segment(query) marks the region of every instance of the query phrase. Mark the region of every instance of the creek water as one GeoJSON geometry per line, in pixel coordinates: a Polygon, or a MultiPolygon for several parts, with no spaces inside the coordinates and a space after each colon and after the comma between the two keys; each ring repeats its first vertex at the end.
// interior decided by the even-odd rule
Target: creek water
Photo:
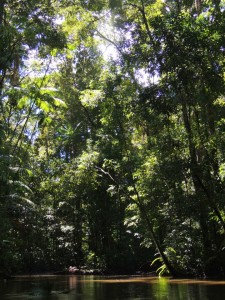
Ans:
{"type": "Polygon", "coordinates": [[[167,278],[149,277],[125,277],[127,276],[115,277],[85,276],[31,276],[27,277],[16,277],[15,279],[5,282],[0,282],[0,299],[3,300],[7,299],[16,300],[38,299],[49,300],[142,300],[146,299],[151,300],[221,300],[225,299],[225,281],[193,280],[184,279],[176,280],[167,278]]]}

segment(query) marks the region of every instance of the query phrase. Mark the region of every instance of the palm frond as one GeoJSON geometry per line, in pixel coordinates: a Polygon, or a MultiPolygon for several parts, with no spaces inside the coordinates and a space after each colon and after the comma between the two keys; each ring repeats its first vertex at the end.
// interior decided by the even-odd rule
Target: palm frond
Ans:
{"type": "Polygon", "coordinates": [[[20,181],[16,181],[10,180],[8,181],[9,185],[13,186],[14,185],[19,186],[26,189],[28,191],[33,194],[33,192],[27,185],[20,181]]]}
{"type": "Polygon", "coordinates": [[[21,200],[21,201],[26,203],[33,207],[35,207],[35,204],[29,199],[21,196],[17,194],[11,194],[6,197],[13,199],[14,201],[15,199],[17,200],[21,200]]]}

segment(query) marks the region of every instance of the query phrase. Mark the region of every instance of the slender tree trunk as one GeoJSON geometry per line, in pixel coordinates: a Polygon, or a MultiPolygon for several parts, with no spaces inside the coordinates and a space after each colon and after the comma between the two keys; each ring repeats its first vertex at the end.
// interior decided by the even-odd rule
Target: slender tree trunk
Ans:
{"type": "MultiPolygon", "coordinates": [[[[212,139],[215,135],[215,114],[213,105],[211,101],[208,101],[206,108],[206,114],[208,123],[209,133],[209,137],[212,139]]],[[[212,166],[215,178],[219,178],[219,164],[216,156],[217,152],[217,150],[216,146],[213,146],[211,149],[209,154],[210,158],[210,162],[212,166]]]]}
{"type": "Polygon", "coordinates": [[[5,0],[1,0],[0,3],[0,28],[3,24],[4,16],[4,10],[5,0]]]}
{"type": "MultiPolygon", "coordinates": [[[[2,28],[4,17],[4,10],[5,0],[0,0],[0,39],[1,41],[2,28]]],[[[5,76],[5,72],[4,68],[0,65],[0,95],[1,95],[3,84],[3,83],[5,76]]]]}
{"type": "Polygon", "coordinates": [[[82,203],[80,199],[79,198],[74,198],[74,206],[73,223],[74,227],[73,236],[74,250],[74,254],[75,260],[78,266],[80,266],[82,262],[83,257],[82,244],[82,238],[83,234],[82,225],[82,212],[81,214],[82,208],[82,203]]]}
{"type": "MultiPolygon", "coordinates": [[[[224,230],[225,230],[225,224],[223,220],[222,216],[213,198],[212,192],[211,188],[206,187],[203,182],[202,179],[203,175],[201,170],[201,166],[199,164],[197,160],[197,153],[196,148],[193,141],[193,135],[189,118],[187,109],[187,105],[184,99],[182,102],[182,110],[184,123],[186,131],[188,136],[189,150],[191,163],[190,166],[192,177],[196,193],[198,195],[204,194],[207,201],[209,207],[214,213],[218,218],[224,230]]],[[[207,179],[209,180],[208,185],[211,185],[210,178],[207,179]]],[[[202,201],[201,198],[200,201],[202,201]]]]}
{"type": "Polygon", "coordinates": [[[177,277],[183,275],[177,271],[172,265],[165,254],[160,243],[159,243],[152,226],[151,221],[150,221],[145,209],[141,203],[139,203],[138,206],[142,216],[143,216],[143,218],[146,222],[150,235],[161,257],[163,262],[166,266],[168,270],[173,277],[177,277]]]}
{"type": "Polygon", "coordinates": [[[201,0],[195,0],[195,8],[198,14],[200,13],[201,7],[201,0]]]}

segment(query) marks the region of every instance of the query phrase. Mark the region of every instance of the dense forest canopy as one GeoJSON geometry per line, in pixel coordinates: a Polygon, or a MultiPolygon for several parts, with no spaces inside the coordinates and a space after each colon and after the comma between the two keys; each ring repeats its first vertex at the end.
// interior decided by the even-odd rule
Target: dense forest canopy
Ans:
{"type": "Polygon", "coordinates": [[[73,266],[91,268],[118,273],[123,273],[158,269],[161,274],[168,272],[173,275],[221,276],[225,274],[225,66],[225,4],[224,0],[63,0],[1,0],[0,7],[0,271],[17,273],[55,271],[73,266]]]}

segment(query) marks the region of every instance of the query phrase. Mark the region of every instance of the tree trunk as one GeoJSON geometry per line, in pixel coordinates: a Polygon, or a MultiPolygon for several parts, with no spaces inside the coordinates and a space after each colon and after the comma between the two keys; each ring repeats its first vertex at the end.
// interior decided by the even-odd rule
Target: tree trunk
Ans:
{"type": "Polygon", "coordinates": [[[0,28],[3,24],[4,16],[4,10],[5,0],[1,0],[0,3],[0,28]]]}
{"type": "Polygon", "coordinates": [[[74,257],[77,264],[80,267],[83,258],[82,243],[83,230],[82,229],[82,204],[81,199],[77,198],[74,198],[74,205],[73,222],[74,228],[73,235],[74,253],[74,257]]]}
{"type": "MultiPolygon", "coordinates": [[[[191,160],[190,166],[191,174],[196,194],[199,195],[205,195],[205,199],[207,200],[208,206],[214,213],[218,218],[224,230],[225,230],[225,224],[223,220],[222,216],[214,200],[213,199],[213,193],[212,189],[205,186],[202,180],[203,176],[204,177],[201,169],[201,165],[197,160],[197,153],[196,148],[193,141],[194,141],[193,135],[189,118],[187,108],[187,106],[184,99],[182,102],[182,110],[184,123],[188,138],[189,149],[190,157],[190,162],[191,160]]],[[[209,187],[212,182],[211,183],[211,178],[207,178],[208,182],[209,187]]],[[[200,196],[200,201],[202,201],[201,198],[200,196]]],[[[205,204],[204,202],[203,205],[205,204]]]]}
{"type": "Polygon", "coordinates": [[[161,257],[163,262],[166,266],[168,270],[173,277],[179,277],[184,274],[182,274],[175,269],[170,262],[164,252],[162,248],[155,235],[152,225],[146,212],[146,210],[140,202],[139,202],[138,206],[142,216],[143,216],[143,218],[146,222],[150,235],[161,257]]]}

